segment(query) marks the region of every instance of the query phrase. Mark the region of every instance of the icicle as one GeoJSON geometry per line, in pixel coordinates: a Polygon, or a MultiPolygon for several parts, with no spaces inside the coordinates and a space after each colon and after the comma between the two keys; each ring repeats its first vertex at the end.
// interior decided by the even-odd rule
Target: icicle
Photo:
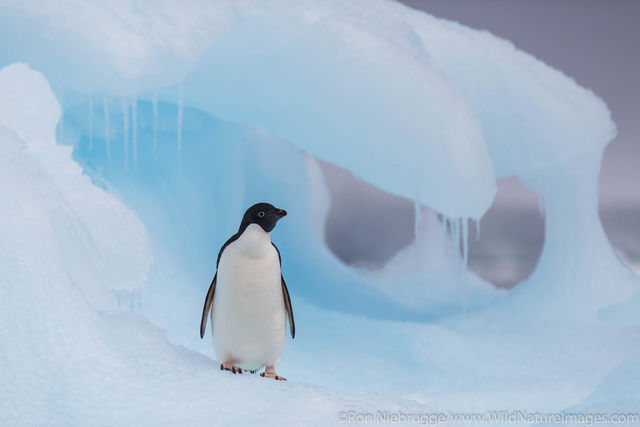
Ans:
{"type": "Polygon", "coordinates": [[[134,170],[137,170],[137,131],[138,133],[137,124],[137,97],[133,97],[131,105],[132,119],[132,142],[133,156],[134,170]]]}
{"type": "MultiPolygon", "coordinates": [[[[446,221],[445,222],[446,226],[445,230],[449,239],[450,244],[447,251],[448,258],[453,262],[457,258],[456,251],[455,253],[457,247],[454,236],[454,228],[453,221],[449,217],[445,217],[446,221]]],[[[451,264],[454,265],[456,264],[451,264]]]]}
{"type": "Polygon", "coordinates": [[[103,95],[103,107],[105,123],[105,135],[106,147],[108,163],[108,170],[111,171],[111,167],[112,163],[111,158],[110,135],[109,126],[109,113],[107,100],[106,95],[103,95]]]}
{"type": "Polygon", "coordinates": [[[89,149],[92,150],[93,148],[93,96],[91,92],[89,95],[89,149]]]}
{"type": "Polygon", "coordinates": [[[450,232],[451,239],[453,243],[454,251],[455,255],[456,253],[456,258],[459,258],[460,250],[459,252],[460,246],[460,237],[458,233],[459,220],[449,220],[450,232]]]}
{"type": "Polygon", "coordinates": [[[60,117],[59,124],[59,130],[61,135],[64,135],[65,121],[64,107],[65,99],[65,95],[64,90],[61,84],[58,85],[59,89],[58,101],[61,108],[62,113],[60,117]]]}
{"type": "Polygon", "coordinates": [[[179,86],[178,105],[178,112],[177,135],[177,149],[178,163],[181,159],[182,143],[182,130],[183,108],[183,82],[180,82],[179,86]]]}
{"type": "Polygon", "coordinates": [[[123,130],[124,152],[124,167],[126,171],[128,168],[128,144],[129,122],[129,108],[127,100],[125,96],[122,101],[123,119],[123,130]]]}
{"type": "Polygon", "coordinates": [[[55,59],[56,65],[55,80],[56,82],[54,86],[58,89],[55,94],[58,100],[59,105],[62,113],[60,117],[58,127],[59,133],[56,131],[55,135],[64,135],[65,120],[64,107],[65,102],[64,95],[65,96],[61,70],[64,68],[62,66],[63,62],[61,58],[61,43],[57,43],[55,50],[55,59]]]}
{"type": "Polygon", "coordinates": [[[421,216],[421,207],[420,200],[419,191],[416,192],[416,197],[414,201],[414,207],[415,211],[414,218],[414,238],[417,243],[418,240],[418,235],[420,230],[421,216]]]}
{"type": "Polygon", "coordinates": [[[157,145],[158,123],[158,97],[157,93],[153,95],[152,101],[153,119],[153,161],[157,161],[158,158],[157,153],[157,145]]]}
{"type": "Polygon", "coordinates": [[[469,249],[469,245],[468,232],[469,234],[468,218],[461,218],[461,223],[463,246],[463,278],[462,276],[463,284],[463,297],[462,306],[463,312],[466,312],[467,306],[468,282],[468,269],[469,249]]]}
{"type": "Polygon", "coordinates": [[[469,227],[468,218],[461,218],[462,227],[463,253],[463,265],[466,272],[468,267],[469,247],[469,241],[468,237],[469,231],[469,227]]]}
{"type": "Polygon", "coordinates": [[[456,273],[458,278],[460,277],[462,272],[461,257],[462,253],[461,242],[461,235],[460,233],[461,223],[460,219],[455,219],[450,221],[452,229],[451,234],[451,240],[452,238],[454,252],[453,257],[456,266],[456,273]]]}

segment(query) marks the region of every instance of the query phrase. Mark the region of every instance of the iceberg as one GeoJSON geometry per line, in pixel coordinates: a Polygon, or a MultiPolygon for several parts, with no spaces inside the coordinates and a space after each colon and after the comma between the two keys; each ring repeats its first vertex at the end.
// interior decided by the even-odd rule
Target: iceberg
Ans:
{"type": "Polygon", "coordinates": [[[497,37],[384,0],[168,2],[125,0],[105,3],[72,1],[62,3],[9,1],[0,4],[0,192],[3,202],[0,208],[0,405],[7,422],[84,424],[91,419],[110,424],[274,423],[337,423],[339,411],[482,411],[504,407],[556,411],[568,408],[628,409],[612,391],[638,366],[638,280],[615,256],[604,235],[597,211],[597,182],[602,152],[616,130],[604,101],[566,76],[497,37]],[[210,343],[199,340],[197,329],[203,297],[214,272],[217,250],[235,229],[246,206],[265,199],[291,213],[272,235],[279,247],[296,315],[298,336],[286,349],[281,366],[289,384],[266,383],[255,377],[232,377],[216,370],[210,343]],[[377,272],[345,266],[323,242],[330,200],[317,160],[344,167],[365,182],[416,202],[415,240],[377,272]],[[541,197],[546,223],[544,251],[533,276],[510,292],[499,291],[467,270],[469,221],[479,220],[495,198],[495,179],[513,174],[541,197]],[[247,412],[239,401],[253,403],[247,412]]]}

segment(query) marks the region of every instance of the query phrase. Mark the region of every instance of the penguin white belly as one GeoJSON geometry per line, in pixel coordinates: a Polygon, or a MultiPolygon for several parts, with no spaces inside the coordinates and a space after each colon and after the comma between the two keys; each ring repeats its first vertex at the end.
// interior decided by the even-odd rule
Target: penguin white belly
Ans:
{"type": "Polygon", "coordinates": [[[211,317],[214,350],[220,362],[230,362],[244,369],[254,370],[264,366],[275,366],[279,362],[286,340],[286,315],[282,290],[280,265],[278,255],[270,240],[270,235],[257,225],[251,224],[238,239],[227,246],[223,252],[218,268],[217,284],[211,317]]]}

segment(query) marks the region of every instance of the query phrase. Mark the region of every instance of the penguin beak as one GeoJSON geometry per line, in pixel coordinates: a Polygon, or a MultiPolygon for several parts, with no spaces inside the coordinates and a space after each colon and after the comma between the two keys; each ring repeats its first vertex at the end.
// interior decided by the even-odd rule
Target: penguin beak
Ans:
{"type": "Polygon", "coordinates": [[[287,215],[287,212],[285,210],[281,209],[277,209],[276,214],[281,218],[287,215]]]}

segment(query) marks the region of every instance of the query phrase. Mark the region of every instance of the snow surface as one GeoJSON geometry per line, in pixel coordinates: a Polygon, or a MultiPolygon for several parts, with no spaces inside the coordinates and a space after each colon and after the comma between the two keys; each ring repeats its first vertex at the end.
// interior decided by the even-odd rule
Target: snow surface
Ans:
{"type": "Polygon", "coordinates": [[[602,151],[616,132],[604,102],[568,78],[498,38],[385,1],[160,2],[119,0],[115,2],[4,2],[0,7],[0,66],[26,60],[43,75],[20,63],[0,70],[0,420],[4,425],[166,424],[335,424],[338,411],[402,410],[408,412],[511,410],[637,410],[640,404],[635,388],[639,356],[638,279],[618,261],[605,238],[597,213],[597,180],[602,151]],[[288,342],[278,371],[290,379],[286,384],[218,371],[211,344],[197,335],[202,300],[213,274],[218,247],[233,233],[246,206],[264,199],[291,212],[274,232],[296,313],[297,339],[288,342]],[[377,187],[416,200],[416,240],[377,273],[343,266],[322,241],[329,200],[315,157],[341,165],[377,187]],[[529,280],[505,295],[465,270],[468,218],[480,218],[495,194],[495,178],[514,173],[543,199],[547,227],[545,246],[539,265],[529,280]],[[442,220],[423,213],[426,204],[443,214],[442,220]]]}

